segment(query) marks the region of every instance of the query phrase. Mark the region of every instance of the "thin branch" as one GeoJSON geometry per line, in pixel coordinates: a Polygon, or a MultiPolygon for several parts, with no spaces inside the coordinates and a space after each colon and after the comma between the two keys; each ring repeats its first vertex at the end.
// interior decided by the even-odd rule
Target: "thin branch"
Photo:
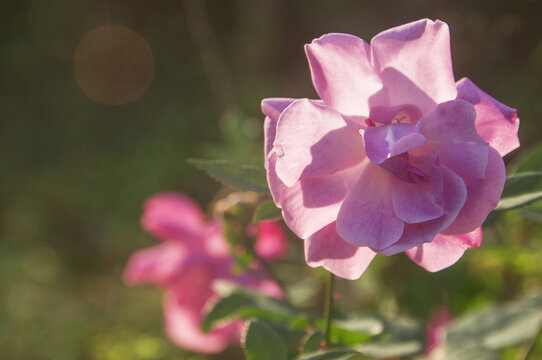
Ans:
{"type": "Polygon", "coordinates": [[[332,319],[333,295],[334,275],[329,271],[326,283],[326,295],[324,311],[324,319],[325,323],[324,334],[324,341],[326,346],[330,346],[330,342],[332,319]]]}

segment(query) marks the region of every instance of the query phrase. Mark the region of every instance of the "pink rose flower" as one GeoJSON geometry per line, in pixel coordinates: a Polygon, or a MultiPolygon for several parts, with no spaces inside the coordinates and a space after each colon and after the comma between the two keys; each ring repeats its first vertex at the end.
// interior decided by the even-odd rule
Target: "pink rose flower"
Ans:
{"type": "MultiPolygon", "coordinates": [[[[231,343],[240,342],[242,322],[234,322],[206,333],[202,332],[200,328],[205,306],[218,297],[212,286],[215,280],[222,279],[236,282],[271,296],[279,298],[285,296],[280,288],[261,267],[255,264],[247,271],[241,274],[235,274],[233,270],[234,262],[231,256],[219,222],[215,221],[205,222],[202,211],[191,199],[183,195],[172,193],[163,193],[155,196],[146,201],[141,222],[144,229],[163,241],[160,245],[138,251],[132,255],[124,272],[124,281],[130,285],[149,282],[165,289],[164,308],[166,332],[173,342],[184,348],[201,353],[216,353],[222,351],[231,343]]],[[[276,242],[283,247],[275,251],[284,253],[284,233],[277,223],[273,233],[263,231],[265,247],[272,247],[271,243],[276,242]]]]}
{"type": "Polygon", "coordinates": [[[265,261],[270,262],[278,260],[284,257],[287,250],[287,237],[282,227],[278,221],[267,220],[259,222],[256,224],[251,224],[247,229],[248,234],[256,237],[256,241],[254,245],[254,249],[259,256],[265,261]]]}
{"type": "Polygon", "coordinates": [[[262,100],[262,109],[265,116],[265,150],[268,181],[275,203],[281,208],[286,223],[296,235],[305,240],[306,261],[312,267],[322,266],[340,277],[351,279],[359,278],[376,254],[393,255],[404,251],[410,258],[428,271],[438,271],[455,263],[467,249],[479,246],[482,238],[481,224],[496,205],[502,192],[506,175],[502,157],[520,145],[517,135],[519,121],[515,110],[502,104],[481,90],[467,78],[455,82],[452,67],[448,27],[444,22],[425,19],[387,30],[375,36],[369,44],[351,34],[326,34],[305,47],[314,85],[321,100],[275,98],[262,100]]]}

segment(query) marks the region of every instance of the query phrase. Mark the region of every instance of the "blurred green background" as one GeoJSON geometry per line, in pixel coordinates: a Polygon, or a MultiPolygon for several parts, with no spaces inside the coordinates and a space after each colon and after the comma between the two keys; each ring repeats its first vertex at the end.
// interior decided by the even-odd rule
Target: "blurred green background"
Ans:
{"type": "MultiPolygon", "coordinates": [[[[121,283],[122,270],[131,252],[155,243],[138,225],[143,200],[159,191],[174,190],[190,194],[205,208],[220,187],[185,162],[186,157],[230,158],[262,165],[260,99],[267,97],[315,97],[302,45],[327,32],[347,32],[368,40],[382,30],[425,17],[445,20],[450,26],[456,80],[468,75],[483,90],[520,111],[522,148],[506,159],[512,162],[540,139],[542,111],[542,2],[533,0],[481,1],[390,0],[372,1],[332,0],[231,0],[227,1],[95,0],[25,0],[4,2],[1,26],[0,167],[0,359],[208,359],[177,348],[162,333],[161,293],[150,286],[128,288],[121,283]],[[111,23],[122,26],[102,28],[101,32],[90,32],[111,23]]],[[[449,306],[455,314],[492,302],[513,299],[542,287],[542,226],[511,212],[486,232],[483,247],[469,252],[456,266],[433,275],[425,272],[401,255],[391,258],[379,257],[359,282],[338,281],[339,306],[350,310],[405,314],[426,321],[435,307],[449,306]]],[[[294,300],[316,312],[321,299],[321,273],[303,265],[301,241],[292,238],[290,260],[277,266],[280,277],[292,286],[294,300]]],[[[240,359],[236,349],[209,359],[240,359]]]]}

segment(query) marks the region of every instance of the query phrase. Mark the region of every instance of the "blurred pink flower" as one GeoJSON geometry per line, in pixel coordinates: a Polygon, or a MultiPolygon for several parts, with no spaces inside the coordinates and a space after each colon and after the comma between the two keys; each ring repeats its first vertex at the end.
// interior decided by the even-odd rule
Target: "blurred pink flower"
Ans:
{"type": "MultiPolygon", "coordinates": [[[[242,322],[234,322],[206,333],[201,332],[200,326],[206,304],[218,297],[212,288],[213,281],[221,279],[233,281],[274,297],[281,298],[284,294],[278,285],[270,279],[265,271],[256,264],[242,274],[235,274],[233,270],[234,262],[231,256],[219,222],[215,221],[205,222],[200,208],[189,198],[181,194],[163,193],[150,198],[145,204],[141,223],[144,229],[163,241],[160,245],[150,248],[137,251],[130,259],[124,273],[124,281],[130,285],[149,282],[165,289],[164,306],[166,332],[175,343],[186,349],[202,353],[215,353],[224,350],[230,343],[239,342],[242,322]]],[[[284,233],[280,230],[280,225],[276,224],[273,232],[259,231],[267,237],[263,241],[266,249],[274,249],[273,257],[285,252],[284,233]],[[273,245],[274,240],[280,245],[273,245]]]]}
{"type": "Polygon", "coordinates": [[[506,175],[502,157],[520,145],[517,135],[519,120],[514,109],[505,106],[482,91],[467,78],[455,82],[452,67],[448,27],[444,22],[425,19],[387,30],[375,36],[370,45],[355,36],[337,33],[324,35],[305,47],[314,85],[322,100],[275,98],[262,100],[262,109],[265,116],[265,150],[268,181],[275,203],[282,209],[285,222],[305,243],[306,260],[311,267],[322,266],[339,276],[349,279],[359,278],[377,253],[392,255],[405,251],[410,258],[428,271],[438,271],[455,263],[467,249],[479,246],[482,238],[481,224],[500,199],[506,175]]]}
{"type": "Polygon", "coordinates": [[[448,327],[452,322],[453,318],[453,314],[446,308],[441,308],[436,311],[432,316],[426,330],[426,341],[425,354],[429,355],[445,341],[446,331],[448,327]]]}
{"type": "Polygon", "coordinates": [[[287,236],[279,221],[262,221],[252,226],[246,231],[251,235],[256,236],[256,241],[254,245],[254,248],[257,254],[264,260],[269,262],[278,260],[284,257],[287,249],[287,236]]]}

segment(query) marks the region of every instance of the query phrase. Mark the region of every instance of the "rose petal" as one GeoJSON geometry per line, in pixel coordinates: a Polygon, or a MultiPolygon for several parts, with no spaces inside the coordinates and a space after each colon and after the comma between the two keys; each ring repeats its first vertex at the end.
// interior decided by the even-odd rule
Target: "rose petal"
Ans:
{"type": "Polygon", "coordinates": [[[285,255],[287,248],[287,237],[279,221],[262,221],[257,224],[258,228],[258,233],[254,248],[257,254],[266,261],[275,261],[280,259],[285,255]]]}
{"type": "Polygon", "coordinates": [[[262,100],[261,104],[261,108],[264,115],[268,117],[276,124],[280,115],[284,110],[284,109],[297,99],[290,98],[267,98],[262,100]]]}
{"type": "Polygon", "coordinates": [[[425,137],[418,132],[415,124],[401,124],[395,123],[377,127],[371,126],[362,131],[367,156],[374,164],[380,164],[391,157],[403,153],[420,146],[425,143],[425,137]]]}
{"type": "Polygon", "coordinates": [[[291,186],[302,177],[322,176],[332,174],[359,164],[364,158],[362,139],[356,126],[347,122],[340,114],[330,108],[315,103],[307,99],[302,99],[294,102],[281,114],[277,126],[277,132],[274,144],[277,161],[275,171],[286,186],[291,186]]]}
{"type": "Polygon", "coordinates": [[[314,86],[320,96],[328,106],[346,115],[359,115],[368,116],[369,112],[368,98],[382,88],[382,84],[370,63],[370,50],[369,45],[357,37],[346,34],[335,33],[325,35],[304,46],[311,71],[314,86]]]}
{"type": "Polygon", "coordinates": [[[277,157],[274,151],[269,154],[267,163],[266,174],[267,180],[272,197],[277,207],[282,208],[282,198],[288,188],[277,175],[275,170],[276,168],[277,157]]]}
{"type": "Polygon", "coordinates": [[[440,308],[431,315],[429,323],[426,329],[426,346],[424,352],[425,355],[430,355],[445,342],[446,338],[446,333],[447,329],[453,321],[453,315],[448,308],[440,308]]]}
{"type": "Polygon", "coordinates": [[[240,339],[241,326],[241,322],[234,322],[220,328],[214,329],[208,333],[203,333],[201,329],[201,322],[205,305],[213,296],[213,292],[207,287],[197,286],[189,290],[185,289],[180,291],[171,291],[166,292],[164,300],[165,324],[166,332],[172,341],[181,347],[195,352],[211,354],[221,352],[232,342],[236,342],[240,339]]]}
{"type": "Polygon", "coordinates": [[[319,177],[314,177],[301,180],[289,188],[285,188],[279,195],[283,212],[284,219],[289,228],[300,238],[305,239],[327,225],[336,220],[341,205],[352,187],[356,184],[361,172],[361,167],[360,166],[329,176],[319,177]]]}
{"type": "Polygon", "coordinates": [[[257,264],[253,264],[250,269],[249,269],[235,278],[236,282],[246,287],[251,288],[268,296],[276,298],[281,299],[285,297],[284,293],[280,287],[275,281],[271,280],[268,272],[263,268],[257,264]]]}
{"type": "Polygon", "coordinates": [[[436,152],[439,156],[440,163],[449,168],[456,173],[462,176],[466,176],[478,178],[484,178],[485,171],[489,152],[489,146],[480,136],[477,132],[475,126],[476,113],[473,106],[469,103],[463,100],[455,100],[439,104],[433,112],[421,120],[421,132],[427,139],[426,146],[430,148],[432,153],[436,152]]]}
{"type": "Polygon", "coordinates": [[[416,106],[411,104],[400,104],[402,105],[388,106],[371,106],[369,118],[373,121],[379,123],[383,124],[387,124],[391,123],[395,119],[400,120],[401,123],[415,124],[422,116],[420,109],[416,106]]]}
{"type": "Polygon", "coordinates": [[[141,219],[141,224],[144,229],[162,240],[171,239],[181,240],[194,243],[196,238],[199,238],[203,225],[203,213],[197,204],[190,198],[181,194],[173,193],[161,193],[150,198],[145,202],[143,215],[141,219]]]}
{"type": "Polygon", "coordinates": [[[442,186],[442,206],[444,210],[444,215],[436,219],[417,224],[405,224],[404,231],[399,241],[389,247],[378,252],[384,255],[390,256],[430,241],[439,233],[445,229],[453,222],[464,205],[467,197],[467,190],[463,179],[452,171],[445,167],[441,167],[443,183],[442,186]]]}
{"type": "Polygon", "coordinates": [[[501,196],[506,178],[506,169],[503,161],[496,149],[490,148],[488,162],[485,173],[485,177],[481,179],[470,177],[463,177],[467,188],[468,196],[466,202],[454,222],[446,230],[442,231],[445,234],[463,234],[469,232],[482,225],[488,215],[496,206],[501,196]]]}
{"type": "Polygon", "coordinates": [[[190,252],[183,246],[177,242],[169,241],[153,247],[137,251],[130,258],[124,271],[123,278],[125,283],[132,285],[149,282],[159,286],[166,286],[177,276],[187,258],[190,256],[190,252]]]}
{"type": "MultiPolygon", "coordinates": [[[[203,255],[212,258],[220,258],[230,256],[230,251],[229,246],[224,236],[224,233],[220,222],[216,220],[213,220],[208,223],[204,229],[204,236],[201,242],[204,248],[203,255]]],[[[196,251],[192,250],[193,254],[197,255],[196,251]]]]}
{"type": "Polygon", "coordinates": [[[347,243],[337,234],[335,221],[311,236],[305,242],[305,255],[308,266],[317,267],[322,266],[329,271],[338,276],[346,279],[353,280],[358,279],[368,267],[376,253],[367,247],[360,247],[347,243]]]}
{"type": "Polygon", "coordinates": [[[439,271],[452,265],[458,261],[467,249],[478,247],[481,243],[482,239],[482,229],[480,227],[469,233],[461,235],[445,235],[439,234],[430,242],[406,251],[406,254],[416,263],[428,271],[433,272],[439,271]]]}
{"type": "Polygon", "coordinates": [[[382,79],[391,104],[416,104],[424,114],[430,113],[436,104],[456,98],[457,92],[454,79],[451,59],[449,30],[447,24],[438,20],[434,22],[428,19],[424,19],[387,30],[375,36],[371,42],[372,63],[382,79]]]}
{"type": "Polygon", "coordinates": [[[412,166],[417,166],[416,169],[423,172],[420,177],[424,176],[423,183],[421,178],[418,182],[408,182],[397,179],[392,179],[392,198],[394,211],[398,218],[407,223],[411,224],[424,222],[435,219],[444,215],[444,209],[439,203],[441,202],[443,186],[443,178],[442,173],[434,158],[423,158],[413,159],[412,166]]]}
{"type": "Polygon", "coordinates": [[[337,216],[337,231],[344,240],[356,246],[368,246],[375,250],[383,249],[398,241],[403,233],[404,223],[395,216],[392,206],[390,176],[377,166],[371,163],[367,163],[358,182],[349,194],[342,205],[337,216]]]}
{"type": "Polygon", "coordinates": [[[267,157],[273,148],[273,144],[275,139],[276,133],[276,127],[278,119],[283,110],[297,99],[283,98],[270,98],[262,100],[261,105],[262,111],[266,116],[264,123],[264,146],[266,165],[267,169],[267,157]]]}
{"type": "Polygon", "coordinates": [[[465,100],[474,105],[476,112],[476,128],[481,137],[494,148],[503,156],[520,146],[519,139],[517,135],[519,127],[519,119],[517,115],[517,110],[509,107],[501,103],[480,89],[468,78],[464,78],[457,82],[457,87],[458,91],[457,98],[465,100]]]}

